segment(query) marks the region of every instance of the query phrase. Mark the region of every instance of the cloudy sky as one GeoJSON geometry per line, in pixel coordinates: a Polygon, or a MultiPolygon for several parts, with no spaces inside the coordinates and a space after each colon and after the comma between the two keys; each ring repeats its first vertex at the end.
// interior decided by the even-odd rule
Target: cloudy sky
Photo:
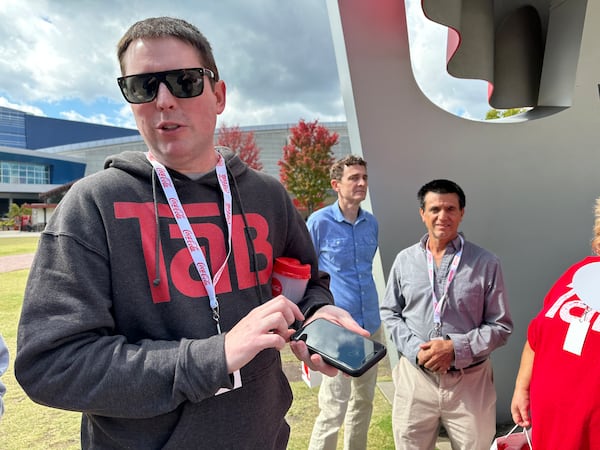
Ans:
{"type": "MultiPolygon", "coordinates": [[[[227,108],[220,118],[223,123],[242,126],[296,123],[300,120],[341,121],[346,120],[340,89],[325,0],[170,0],[26,0],[0,0],[0,105],[42,116],[135,128],[129,107],[121,96],[115,80],[119,73],[115,52],[116,43],[127,28],[135,21],[150,16],[169,15],[184,18],[202,30],[211,42],[220,73],[228,87],[227,108]]],[[[446,29],[425,19],[420,9],[420,0],[407,0],[414,69],[421,88],[439,106],[464,117],[482,119],[489,108],[486,102],[487,89],[485,83],[453,79],[444,72],[446,29]]]]}

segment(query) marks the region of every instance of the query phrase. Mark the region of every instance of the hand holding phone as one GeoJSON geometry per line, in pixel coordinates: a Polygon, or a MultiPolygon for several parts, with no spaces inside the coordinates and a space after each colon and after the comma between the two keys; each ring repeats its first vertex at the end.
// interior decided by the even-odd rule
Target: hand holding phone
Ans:
{"type": "Polygon", "coordinates": [[[318,318],[303,327],[291,336],[291,340],[305,342],[311,354],[318,353],[324,361],[349,375],[357,377],[363,374],[385,356],[386,348],[383,344],[360,335],[325,319],[318,318]]]}

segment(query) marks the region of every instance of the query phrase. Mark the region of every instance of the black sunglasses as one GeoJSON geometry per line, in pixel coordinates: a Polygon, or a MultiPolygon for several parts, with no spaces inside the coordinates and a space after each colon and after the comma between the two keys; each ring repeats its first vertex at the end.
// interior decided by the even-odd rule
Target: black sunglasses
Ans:
{"type": "Polygon", "coordinates": [[[160,83],[164,83],[173,96],[179,98],[189,98],[198,96],[203,93],[204,85],[204,80],[203,76],[206,75],[214,81],[216,75],[211,70],[203,68],[188,68],[160,72],[139,74],[122,77],[118,77],[117,81],[124,97],[129,103],[136,104],[151,102],[156,98],[160,83]]]}

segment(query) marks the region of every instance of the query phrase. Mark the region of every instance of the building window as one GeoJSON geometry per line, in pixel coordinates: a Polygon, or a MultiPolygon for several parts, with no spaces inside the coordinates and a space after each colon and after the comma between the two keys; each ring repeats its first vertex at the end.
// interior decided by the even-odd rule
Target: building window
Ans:
{"type": "Polygon", "coordinates": [[[29,163],[5,161],[0,161],[0,183],[7,184],[49,184],[49,167],[45,165],[29,163]]]}
{"type": "Polygon", "coordinates": [[[0,146],[6,146],[16,148],[26,148],[25,116],[23,112],[11,110],[6,108],[0,107],[0,146]]]}

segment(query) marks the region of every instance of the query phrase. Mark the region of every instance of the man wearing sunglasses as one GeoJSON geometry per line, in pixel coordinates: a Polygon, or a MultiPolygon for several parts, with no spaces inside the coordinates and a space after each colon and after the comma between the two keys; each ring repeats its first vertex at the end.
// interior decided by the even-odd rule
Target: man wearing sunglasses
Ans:
{"type": "MultiPolygon", "coordinates": [[[[33,400],[49,406],[82,412],[82,448],[189,449],[285,449],[290,431],[284,418],[293,398],[281,366],[279,351],[289,340],[294,322],[323,316],[368,337],[346,311],[333,306],[327,275],[320,273],[308,230],[278,180],[250,169],[233,152],[213,146],[216,118],[225,108],[226,88],[219,75],[209,43],[195,27],[180,19],[152,18],[135,23],[120,40],[118,54],[122,75],[117,82],[125,99],[131,104],[136,123],[149,151],[145,153],[130,152],[108,158],[105,170],[77,182],[67,194],[42,235],[28,281],[20,324],[15,376],[33,400]],[[290,256],[313,266],[304,298],[297,304],[282,296],[271,299],[271,273],[275,257],[290,256]]],[[[310,356],[304,342],[291,342],[293,352],[314,369],[333,376],[338,372],[316,355],[310,356]]]]}

